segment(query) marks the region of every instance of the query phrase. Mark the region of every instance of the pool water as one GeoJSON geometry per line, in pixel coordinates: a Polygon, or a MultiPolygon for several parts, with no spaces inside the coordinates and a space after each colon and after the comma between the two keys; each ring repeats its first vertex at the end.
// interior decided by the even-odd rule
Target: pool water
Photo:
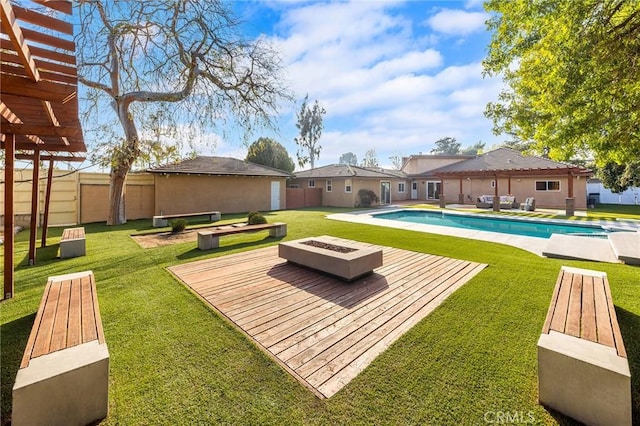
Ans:
{"type": "Polygon", "coordinates": [[[420,210],[401,210],[387,213],[375,214],[374,218],[407,222],[486,231],[542,238],[550,238],[552,234],[573,234],[597,237],[606,235],[609,231],[597,225],[555,223],[548,221],[540,221],[526,220],[503,217],[483,217],[476,215],[472,216],[420,210]]]}

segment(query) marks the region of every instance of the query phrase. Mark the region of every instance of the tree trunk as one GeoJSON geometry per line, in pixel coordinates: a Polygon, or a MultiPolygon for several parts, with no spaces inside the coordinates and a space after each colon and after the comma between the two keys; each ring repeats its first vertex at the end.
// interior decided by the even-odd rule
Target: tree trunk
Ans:
{"type": "Polygon", "coordinates": [[[107,225],[114,225],[126,223],[125,202],[125,193],[124,195],[125,182],[128,170],[120,166],[114,166],[111,171],[110,176],[109,201],[109,207],[107,221],[107,225]]]}
{"type": "Polygon", "coordinates": [[[107,225],[116,225],[126,223],[125,197],[125,181],[128,173],[134,163],[140,154],[138,134],[135,124],[128,108],[133,99],[132,97],[123,98],[118,99],[114,104],[114,107],[122,124],[125,135],[125,140],[120,151],[115,154],[113,163],[110,174],[110,184],[109,207],[107,225]]]}

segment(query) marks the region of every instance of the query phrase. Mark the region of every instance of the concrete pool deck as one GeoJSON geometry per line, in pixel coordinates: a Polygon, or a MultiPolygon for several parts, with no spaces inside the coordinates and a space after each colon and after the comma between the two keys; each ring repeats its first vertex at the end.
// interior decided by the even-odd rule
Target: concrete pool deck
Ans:
{"type": "MultiPolygon", "coordinates": [[[[573,236],[569,238],[542,238],[514,235],[509,234],[425,224],[412,223],[393,220],[376,218],[374,214],[403,210],[403,206],[394,206],[396,205],[373,210],[327,215],[328,219],[408,230],[412,231],[465,238],[510,245],[530,252],[542,257],[554,257],[568,259],[577,259],[615,263],[620,262],[611,245],[607,239],[589,237],[573,236]]],[[[612,227],[640,233],[640,223],[603,220],[599,221],[591,221],[590,224],[612,227]]],[[[536,221],[542,221],[538,218],[528,217],[523,215],[517,219],[536,221]]],[[[456,214],[467,215],[467,213],[447,209],[446,214],[456,214]]],[[[573,221],[558,220],[552,220],[556,222],[577,224],[573,221]]],[[[433,212],[439,210],[433,209],[425,209],[433,212]]]]}

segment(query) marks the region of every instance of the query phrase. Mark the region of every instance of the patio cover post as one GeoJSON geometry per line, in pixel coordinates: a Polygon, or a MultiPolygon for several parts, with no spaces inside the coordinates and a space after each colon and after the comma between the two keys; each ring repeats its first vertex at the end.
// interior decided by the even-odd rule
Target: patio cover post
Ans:
{"type": "Polygon", "coordinates": [[[38,220],[39,189],[40,149],[35,149],[33,159],[31,206],[30,227],[29,250],[28,256],[29,260],[29,265],[35,265],[36,255],[36,244],[38,220]]]}
{"type": "Polygon", "coordinates": [[[443,178],[441,178],[440,183],[439,203],[439,207],[444,208],[446,207],[446,203],[444,191],[444,182],[443,178]]]}
{"type": "Polygon", "coordinates": [[[4,287],[3,298],[8,299],[13,297],[14,289],[14,270],[13,266],[14,246],[14,186],[15,136],[12,134],[6,134],[5,142],[5,174],[4,178],[5,182],[4,210],[4,287]]]}
{"type": "Polygon", "coordinates": [[[47,184],[45,198],[44,214],[42,230],[41,246],[42,248],[46,247],[47,231],[48,226],[49,210],[51,194],[51,190],[53,174],[54,160],[53,158],[50,158],[49,165],[47,180],[47,184]]]}
{"type": "Polygon", "coordinates": [[[464,201],[463,184],[463,180],[462,175],[459,180],[459,188],[458,203],[460,204],[464,204],[465,200],[464,201]]]}
{"type": "Polygon", "coordinates": [[[500,203],[498,183],[498,173],[494,174],[494,183],[495,181],[494,190],[493,207],[493,211],[500,211],[500,203]]]}
{"type": "Polygon", "coordinates": [[[568,196],[565,201],[565,216],[575,216],[575,201],[573,187],[573,176],[571,170],[569,170],[567,178],[568,180],[567,188],[568,193],[567,194],[568,196]]]}

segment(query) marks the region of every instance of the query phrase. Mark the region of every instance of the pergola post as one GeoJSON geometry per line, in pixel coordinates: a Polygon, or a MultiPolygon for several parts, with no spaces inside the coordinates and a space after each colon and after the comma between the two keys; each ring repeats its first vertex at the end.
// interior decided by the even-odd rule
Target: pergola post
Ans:
{"type": "Polygon", "coordinates": [[[28,256],[29,260],[29,265],[35,265],[36,255],[36,244],[38,221],[39,188],[39,182],[40,150],[35,149],[33,159],[32,182],[31,212],[30,221],[30,227],[29,250],[28,256]]]}
{"type": "Polygon", "coordinates": [[[495,183],[494,188],[493,207],[493,211],[499,212],[500,210],[500,202],[499,191],[498,176],[496,173],[494,176],[494,181],[495,183]]]}
{"type": "Polygon", "coordinates": [[[463,179],[464,178],[460,177],[459,182],[459,188],[458,203],[460,204],[464,204],[465,200],[464,198],[463,187],[463,179]]]}
{"type": "Polygon", "coordinates": [[[573,187],[573,176],[570,170],[567,177],[568,181],[567,187],[568,195],[565,201],[565,208],[566,206],[565,212],[566,216],[575,216],[575,201],[573,187]]]}
{"type": "Polygon", "coordinates": [[[4,205],[5,209],[4,214],[4,287],[3,298],[6,299],[12,298],[14,293],[14,270],[13,266],[14,250],[14,188],[15,136],[12,134],[6,134],[5,143],[5,174],[4,178],[5,182],[4,201],[4,205]]]}
{"type": "Polygon", "coordinates": [[[442,178],[440,181],[441,185],[440,186],[441,189],[439,195],[439,207],[444,208],[446,207],[445,193],[444,188],[444,181],[442,178]]]}
{"type": "Polygon", "coordinates": [[[51,191],[53,174],[54,162],[52,157],[49,162],[49,165],[45,198],[44,214],[42,230],[41,246],[42,248],[46,247],[47,232],[49,215],[49,210],[51,195],[51,191]]]}

